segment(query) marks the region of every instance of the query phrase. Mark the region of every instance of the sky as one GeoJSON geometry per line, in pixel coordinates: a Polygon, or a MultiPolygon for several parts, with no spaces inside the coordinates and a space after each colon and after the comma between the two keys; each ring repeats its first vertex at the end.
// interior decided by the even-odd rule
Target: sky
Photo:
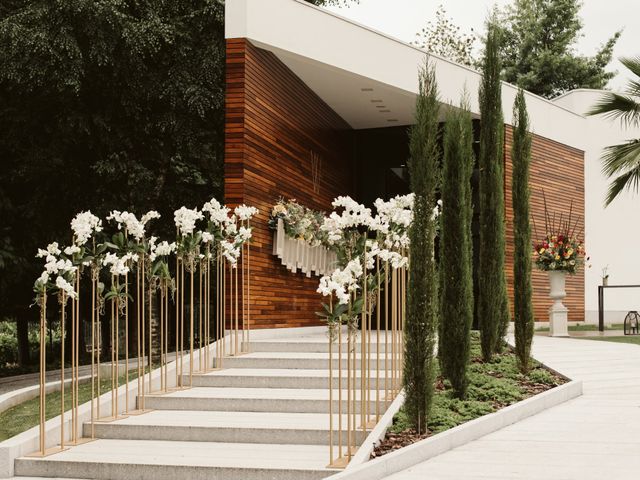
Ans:
{"type": "MultiPolygon", "coordinates": [[[[510,0],[360,0],[360,4],[354,4],[348,7],[328,7],[333,11],[360,23],[407,42],[415,40],[415,34],[422,29],[429,20],[434,18],[438,6],[442,3],[452,21],[466,31],[484,32],[484,20],[494,4],[501,6],[510,3],[510,0]]],[[[614,57],[627,56],[640,56],[640,0],[583,0],[581,15],[584,23],[583,36],[579,41],[577,47],[580,54],[593,55],[599,46],[603,43],[617,30],[624,29],[614,52],[614,57]]],[[[609,68],[620,73],[609,83],[611,88],[618,89],[624,86],[627,75],[622,65],[616,60],[609,68]]]]}

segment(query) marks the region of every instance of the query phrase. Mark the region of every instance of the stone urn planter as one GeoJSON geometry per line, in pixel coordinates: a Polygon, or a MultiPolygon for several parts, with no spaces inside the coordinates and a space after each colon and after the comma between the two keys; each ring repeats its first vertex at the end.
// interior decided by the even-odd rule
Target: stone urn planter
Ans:
{"type": "Polygon", "coordinates": [[[550,335],[556,337],[568,337],[568,309],[563,305],[562,300],[566,297],[565,284],[567,275],[565,271],[549,271],[550,291],[550,297],[554,302],[550,308],[549,311],[550,335]]]}

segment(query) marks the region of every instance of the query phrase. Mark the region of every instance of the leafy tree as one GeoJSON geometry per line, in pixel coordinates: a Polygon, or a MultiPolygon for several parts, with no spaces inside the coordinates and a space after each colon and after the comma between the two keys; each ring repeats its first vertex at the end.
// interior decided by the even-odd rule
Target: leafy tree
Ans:
{"type": "Polygon", "coordinates": [[[476,39],[475,33],[466,33],[462,32],[460,27],[454,24],[453,20],[449,17],[443,5],[439,5],[436,14],[435,21],[429,21],[426,26],[417,34],[417,38],[413,43],[417,46],[426,50],[430,53],[446,58],[458,63],[469,66],[473,66],[476,62],[473,58],[473,50],[476,39]]]}
{"type": "Polygon", "coordinates": [[[503,45],[501,52],[504,80],[547,98],[553,98],[572,89],[581,88],[603,89],[615,74],[605,71],[612,59],[613,50],[621,32],[617,32],[601,46],[593,57],[577,55],[575,48],[577,40],[581,34],[583,24],[579,15],[582,4],[579,0],[515,0],[513,4],[509,5],[501,12],[500,23],[503,35],[503,45]]]}
{"type": "Polygon", "coordinates": [[[500,72],[501,64],[499,55],[500,33],[494,22],[489,22],[484,55],[482,63],[482,76],[479,95],[481,121],[479,166],[480,170],[479,190],[480,230],[479,261],[480,280],[478,302],[478,316],[481,333],[481,344],[483,357],[488,360],[502,347],[503,337],[509,322],[509,309],[504,269],[505,257],[505,243],[503,165],[504,122],[502,113],[500,72]]]}
{"type": "Polygon", "coordinates": [[[410,160],[409,165],[411,189],[414,194],[414,218],[409,232],[411,257],[405,332],[404,382],[405,392],[405,408],[410,422],[417,431],[425,431],[432,401],[434,378],[434,352],[438,313],[438,282],[434,254],[434,247],[436,227],[432,212],[436,204],[435,199],[438,176],[438,118],[439,104],[434,67],[427,62],[419,71],[419,92],[416,103],[415,125],[410,129],[410,160]]]}
{"type": "Polygon", "coordinates": [[[19,330],[26,331],[26,321],[37,320],[37,311],[27,308],[31,301],[31,286],[41,267],[34,257],[37,248],[53,240],[68,241],[70,218],[81,209],[90,209],[103,216],[112,208],[142,212],[154,207],[164,216],[160,229],[171,233],[172,210],[183,204],[199,204],[214,194],[220,195],[223,138],[224,4],[214,0],[196,0],[192,2],[59,0],[11,0],[0,7],[0,154],[4,167],[0,173],[0,210],[3,220],[2,251],[9,254],[1,267],[0,316],[17,318],[19,330]]]}
{"type": "Polygon", "coordinates": [[[534,317],[532,303],[531,263],[531,252],[530,197],[529,174],[531,155],[531,135],[529,131],[529,121],[524,93],[520,88],[514,106],[513,122],[514,128],[512,150],[511,154],[513,166],[512,181],[512,191],[514,234],[514,312],[515,334],[515,349],[520,369],[523,373],[527,373],[530,367],[530,357],[531,345],[534,332],[534,317]]]}
{"type": "Polygon", "coordinates": [[[468,382],[467,373],[470,351],[470,336],[474,310],[471,224],[473,214],[471,184],[471,178],[474,165],[472,120],[466,100],[461,103],[459,109],[452,109],[447,118],[444,133],[444,140],[442,200],[443,204],[440,234],[441,319],[439,356],[443,373],[451,382],[455,397],[465,398],[468,382]]]}
{"type": "MultiPolygon", "coordinates": [[[[610,178],[614,178],[609,187],[605,202],[607,206],[625,190],[640,191],[640,139],[633,139],[624,143],[607,147],[603,156],[603,172],[610,178]]],[[[625,67],[629,69],[635,78],[629,80],[624,93],[620,94],[611,92],[605,93],[588,114],[593,115],[603,115],[608,118],[621,121],[624,126],[640,127],[640,57],[633,58],[622,58],[621,61],[625,67]]]]}

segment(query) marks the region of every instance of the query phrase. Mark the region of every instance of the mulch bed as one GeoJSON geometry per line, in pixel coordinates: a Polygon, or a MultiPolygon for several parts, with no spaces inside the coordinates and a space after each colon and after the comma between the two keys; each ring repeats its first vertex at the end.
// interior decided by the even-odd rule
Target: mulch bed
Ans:
{"type": "MultiPolygon", "coordinates": [[[[430,430],[420,433],[413,429],[407,429],[401,432],[387,432],[384,439],[376,445],[371,455],[371,459],[379,457],[415,443],[431,436],[433,434],[430,430]]],[[[566,379],[549,370],[547,370],[554,378],[556,385],[551,385],[544,383],[538,383],[525,379],[518,382],[521,389],[524,393],[524,399],[531,397],[560,385],[566,383],[566,379]]],[[[436,392],[442,392],[446,389],[443,377],[437,376],[435,387],[436,392]]],[[[498,401],[492,402],[495,412],[512,404],[498,401]]],[[[483,372],[496,378],[501,378],[502,374],[488,370],[483,372]]],[[[470,361],[476,363],[485,363],[479,358],[475,358],[470,361]]]]}

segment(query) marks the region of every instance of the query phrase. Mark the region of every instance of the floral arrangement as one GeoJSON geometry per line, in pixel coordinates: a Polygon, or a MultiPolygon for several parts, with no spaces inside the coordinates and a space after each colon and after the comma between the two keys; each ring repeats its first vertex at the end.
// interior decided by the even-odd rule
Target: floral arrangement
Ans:
{"type": "Polygon", "coordinates": [[[545,210],[545,227],[546,235],[540,240],[534,243],[534,259],[536,267],[543,271],[562,271],[575,275],[584,262],[585,252],[583,242],[579,239],[580,235],[575,231],[581,219],[575,220],[572,217],[572,203],[569,209],[568,216],[565,217],[563,213],[559,215],[549,213],[543,191],[545,210]]]}
{"type": "Polygon", "coordinates": [[[321,228],[324,221],[324,213],[310,209],[298,203],[293,199],[285,200],[281,198],[272,209],[268,224],[272,230],[277,230],[278,220],[282,219],[284,227],[285,234],[291,238],[302,240],[313,246],[322,245],[326,244],[326,236],[321,228]]]}
{"type": "Polygon", "coordinates": [[[567,234],[549,234],[540,241],[536,243],[534,255],[535,263],[538,269],[545,271],[565,271],[570,274],[575,274],[582,264],[585,253],[583,245],[578,239],[567,234]]]}
{"type": "Polygon", "coordinates": [[[144,268],[151,279],[172,283],[168,258],[174,253],[189,262],[213,257],[211,251],[218,248],[226,260],[232,267],[236,266],[244,244],[250,241],[252,234],[250,219],[259,212],[253,207],[242,205],[237,207],[234,212],[213,199],[200,210],[181,207],[174,214],[177,235],[175,241],[171,242],[147,235],[147,223],[161,217],[157,211],[149,211],[139,219],[131,212],[112,210],[106,218],[115,227],[111,233],[105,232],[102,220],[89,211],[81,212],[72,219],[71,228],[73,235],[72,245],[64,247],[54,241],[44,249],[39,249],[36,256],[44,259],[44,270],[34,283],[36,303],[40,303],[43,296],[51,292],[58,294],[61,303],[77,297],[76,286],[84,268],[90,267],[93,279],[98,279],[103,268],[111,275],[113,286],[109,295],[121,296],[122,286],[127,283],[126,276],[135,268],[144,268]],[[200,231],[197,224],[206,220],[206,224],[200,231]]]}

